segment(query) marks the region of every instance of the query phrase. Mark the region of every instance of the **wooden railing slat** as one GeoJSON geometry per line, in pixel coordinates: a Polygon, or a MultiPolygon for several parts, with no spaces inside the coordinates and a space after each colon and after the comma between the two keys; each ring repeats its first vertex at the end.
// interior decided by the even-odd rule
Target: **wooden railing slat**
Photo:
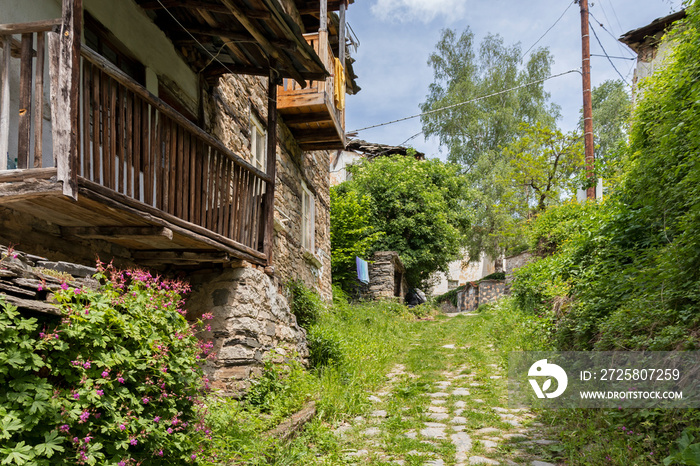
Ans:
{"type": "Polygon", "coordinates": [[[18,168],[23,169],[28,168],[31,134],[31,119],[32,75],[33,34],[29,33],[22,34],[21,49],[21,54],[19,100],[18,135],[18,143],[17,164],[18,168]]]}
{"type": "Polygon", "coordinates": [[[44,81],[45,59],[45,32],[37,32],[37,39],[36,61],[35,72],[35,86],[34,109],[34,129],[35,133],[34,144],[34,155],[33,168],[41,168],[43,164],[43,117],[44,95],[44,81]]]}
{"type": "Polygon", "coordinates": [[[0,102],[0,170],[6,170],[8,167],[9,141],[10,125],[10,81],[11,55],[11,42],[12,38],[9,34],[2,37],[3,45],[3,59],[0,68],[0,102]]]}

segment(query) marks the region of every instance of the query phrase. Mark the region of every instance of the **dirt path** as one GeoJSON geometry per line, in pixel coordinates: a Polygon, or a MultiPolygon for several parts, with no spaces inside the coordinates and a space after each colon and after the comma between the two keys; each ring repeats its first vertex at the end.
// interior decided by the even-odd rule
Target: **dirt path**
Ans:
{"type": "Polygon", "coordinates": [[[524,464],[535,466],[553,466],[560,447],[552,430],[537,422],[534,414],[523,409],[508,409],[507,404],[506,379],[503,367],[503,356],[484,336],[482,315],[462,315],[457,317],[422,323],[411,336],[411,350],[405,354],[388,375],[386,385],[376,393],[367,395],[373,406],[371,416],[357,418],[338,427],[335,432],[343,441],[347,448],[345,457],[348,463],[440,466],[447,465],[503,465],[524,464]]]}

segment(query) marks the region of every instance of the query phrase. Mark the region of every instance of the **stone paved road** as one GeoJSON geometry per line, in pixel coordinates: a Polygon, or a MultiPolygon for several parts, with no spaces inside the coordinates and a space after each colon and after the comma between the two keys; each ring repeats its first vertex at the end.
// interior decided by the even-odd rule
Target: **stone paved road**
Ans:
{"type": "Polygon", "coordinates": [[[512,465],[555,466],[559,443],[554,432],[538,423],[534,414],[526,410],[507,408],[505,373],[499,364],[503,360],[493,345],[480,339],[478,315],[470,314],[426,324],[426,330],[413,336],[412,350],[387,376],[387,384],[367,399],[373,404],[370,416],[357,418],[338,427],[335,433],[345,441],[347,447],[346,458],[350,463],[440,466],[493,465],[512,465]],[[459,334],[470,330],[471,334],[459,334]]]}

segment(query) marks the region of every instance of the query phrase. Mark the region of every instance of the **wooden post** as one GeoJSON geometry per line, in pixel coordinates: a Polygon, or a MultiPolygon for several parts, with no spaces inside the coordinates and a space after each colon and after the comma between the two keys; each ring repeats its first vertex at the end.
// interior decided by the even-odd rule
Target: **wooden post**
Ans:
{"type": "Polygon", "coordinates": [[[12,35],[3,35],[3,59],[0,65],[0,79],[2,88],[0,90],[0,170],[7,170],[8,166],[9,148],[10,110],[10,76],[11,54],[11,45],[12,35]]]}
{"type": "Polygon", "coordinates": [[[52,92],[52,120],[53,148],[57,163],[57,179],[63,182],[63,194],[77,200],[78,189],[77,184],[78,161],[79,101],[80,49],[80,42],[82,23],[82,0],[63,0],[62,7],[62,23],[60,35],[57,41],[50,40],[49,45],[51,55],[58,53],[59,57],[58,69],[53,71],[51,76],[52,92]],[[51,50],[52,46],[59,50],[51,50]]]}
{"type": "Polygon", "coordinates": [[[319,16],[320,22],[319,31],[327,31],[327,20],[328,16],[327,7],[327,0],[320,0],[320,18],[319,16]]]}
{"type": "Polygon", "coordinates": [[[344,0],[340,2],[339,20],[339,48],[338,57],[340,62],[345,70],[346,48],[346,5],[344,0]]]}
{"type": "Polygon", "coordinates": [[[579,0],[581,17],[582,55],[583,106],[584,126],[584,141],[585,161],[586,177],[591,185],[587,189],[587,200],[595,199],[596,196],[594,167],[595,163],[595,155],[592,114],[590,57],[589,18],[588,0],[579,0]]]}
{"type": "Polygon", "coordinates": [[[271,267],[273,258],[274,230],[274,206],[276,175],[277,124],[277,87],[280,82],[277,71],[275,70],[276,62],[272,59],[270,66],[268,85],[268,103],[267,108],[268,112],[267,123],[267,157],[266,172],[272,181],[266,185],[264,200],[265,213],[264,217],[265,225],[265,233],[263,245],[263,250],[267,257],[267,265],[271,267]]]}

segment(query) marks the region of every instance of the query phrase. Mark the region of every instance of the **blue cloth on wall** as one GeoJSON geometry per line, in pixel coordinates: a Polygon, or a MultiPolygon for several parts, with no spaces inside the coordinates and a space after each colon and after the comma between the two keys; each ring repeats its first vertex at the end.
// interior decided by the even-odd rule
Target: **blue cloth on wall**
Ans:
{"type": "Polygon", "coordinates": [[[362,283],[369,284],[368,263],[364,260],[356,256],[356,264],[358,280],[362,283]]]}

